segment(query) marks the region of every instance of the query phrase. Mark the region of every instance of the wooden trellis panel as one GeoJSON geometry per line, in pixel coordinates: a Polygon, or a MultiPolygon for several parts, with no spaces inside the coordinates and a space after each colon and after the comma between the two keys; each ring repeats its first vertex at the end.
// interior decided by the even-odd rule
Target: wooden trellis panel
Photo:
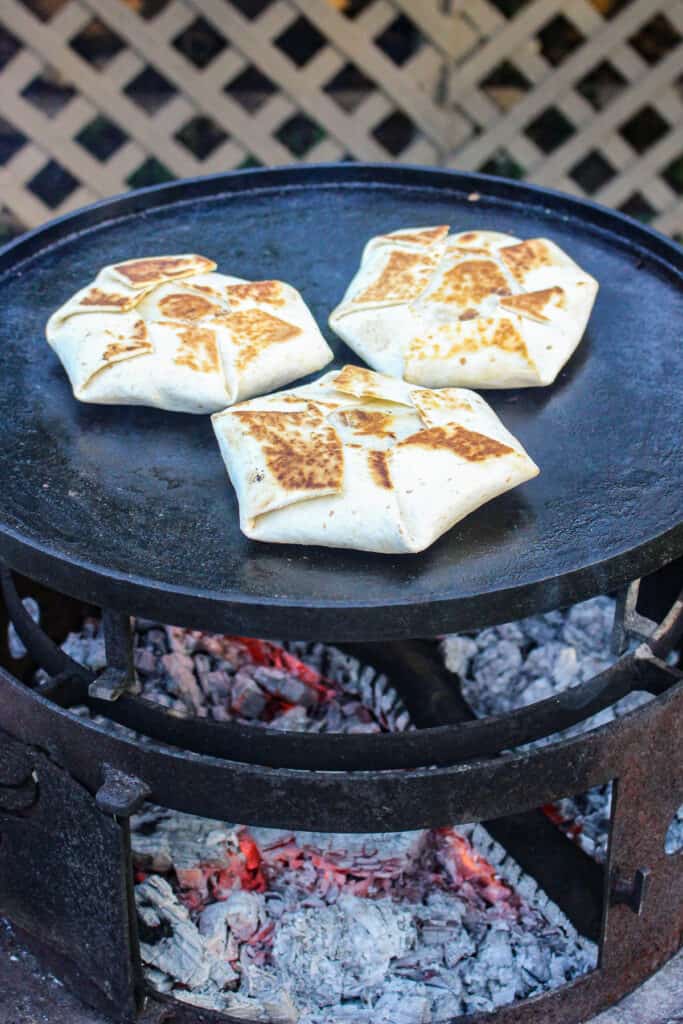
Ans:
{"type": "Polygon", "coordinates": [[[161,0],[2,0],[0,11],[0,199],[14,228],[29,227],[97,198],[166,178],[208,173],[246,165],[346,159],[395,160],[481,170],[516,176],[589,196],[625,210],[672,234],[683,234],[683,0],[493,0],[161,0]]]}

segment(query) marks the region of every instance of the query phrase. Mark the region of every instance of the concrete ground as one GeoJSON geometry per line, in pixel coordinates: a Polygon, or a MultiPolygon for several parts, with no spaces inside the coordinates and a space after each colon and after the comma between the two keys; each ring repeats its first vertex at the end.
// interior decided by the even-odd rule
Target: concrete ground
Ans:
{"type": "MultiPolygon", "coordinates": [[[[110,1024],[105,1018],[87,1009],[51,976],[44,974],[35,958],[18,943],[9,925],[0,917],[0,1024],[110,1024]]],[[[654,977],[618,1005],[595,1018],[590,1024],[683,1024],[683,951],[654,977]]]]}

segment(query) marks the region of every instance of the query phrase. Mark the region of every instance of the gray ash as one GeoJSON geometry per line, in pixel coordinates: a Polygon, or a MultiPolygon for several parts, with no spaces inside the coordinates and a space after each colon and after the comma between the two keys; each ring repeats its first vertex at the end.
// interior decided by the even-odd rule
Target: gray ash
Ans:
{"type": "MultiPolygon", "coordinates": [[[[615,602],[609,597],[598,597],[576,605],[564,612],[556,611],[485,629],[477,633],[448,636],[441,645],[446,666],[460,677],[463,696],[478,718],[508,712],[552,696],[589,679],[612,665],[616,659],[610,648],[615,602]]],[[[554,805],[553,820],[592,857],[602,863],[606,859],[612,791],[611,783],[593,788],[583,794],[569,796],[554,805]]],[[[600,713],[569,729],[528,745],[534,747],[579,734],[609,722],[651,699],[650,693],[634,692],[600,713]]],[[[680,813],[680,839],[683,844],[683,807],[680,813]]]]}
{"type": "Polygon", "coordinates": [[[150,806],[132,820],[132,847],[139,872],[136,899],[144,930],[141,948],[148,981],[159,990],[196,1005],[218,1009],[250,1019],[271,1018],[303,1024],[335,1024],[340,1021],[393,1024],[446,1021],[462,1013],[487,1011],[567,982],[596,966],[596,947],[580,937],[562,913],[481,826],[374,835],[306,833],[223,824],[150,806]]]}

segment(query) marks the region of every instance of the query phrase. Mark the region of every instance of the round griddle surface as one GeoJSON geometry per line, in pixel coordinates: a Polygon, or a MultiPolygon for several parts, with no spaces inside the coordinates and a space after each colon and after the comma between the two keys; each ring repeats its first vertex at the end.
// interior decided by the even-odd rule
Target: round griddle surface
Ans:
{"type": "Polygon", "coordinates": [[[586,202],[522,184],[420,168],[345,165],[247,172],[177,183],[110,200],[55,222],[9,246],[0,256],[0,427],[0,555],[15,568],[75,596],[159,619],[234,632],[307,638],[368,639],[470,628],[557,606],[618,586],[683,553],[683,461],[681,397],[682,263],[678,247],[632,221],[586,202]],[[540,477],[475,511],[423,554],[395,556],[250,542],[239,533],[237,504],[207,418],[140,408],[88,406],[74,400],[60,363],[43,339],[47,316],[106,264],[144,255],[196,251],[216,260],[221,271],[249,278],[283,278],[301,290],[334,348],[337,366],[359,360],[325,325],[356,267],[366,238],[401,227],[449,222],[453,230],[492,229],[524,237],[549,236],[600,281],[600,290],[585,338],[553,387],[483,393],[541,468],[540,477]]]}

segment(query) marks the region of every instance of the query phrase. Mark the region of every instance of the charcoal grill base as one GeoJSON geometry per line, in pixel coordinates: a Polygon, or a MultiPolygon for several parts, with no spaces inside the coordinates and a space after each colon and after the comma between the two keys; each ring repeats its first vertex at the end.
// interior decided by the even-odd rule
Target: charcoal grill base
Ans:
{"type": "MultiPolygon", "coordinates": [[[[457,1018],[465,1024],[550,1024],[573,1024],[614,1003],[664,964],[678,949],[683,931],[683,875],[680,856],[666,856],[663,842],[671,818],[683,800],[683,772],[679,740],[683,711],[683,675],[661,660],[683,626],[683,609],[679,602],[649,642],[592,681],[519,713],[476,723],[464,723],[444,681],[419,644],[374,649],[386,667],[406,663],[413,678],[403,694],[407,705],[423,695],[421,728],[414,733],[369,737],[324,736],[338,761],[334,771],[320,770],[315,749],[307,767],[309,736],[289,737],[302,746],[296,768],[276,761],[284,756],[259,730],[259,747],[237,761],[214,755],[217,737],[234,735],[225,724],[196,723],[192,750],[166,746],[161,739],[178,742],[177,734],[164,734],[166,718],[150,719],[161,735],[144,743],[110,732],[65,710],[73,699],[87,697],[91,676],[61,661],[59,649],[24,620],[6,575],[5,592],[19,632],[56,676],[52,689],[39,694],[0,668],[0,726],[12,739],[2,743],[0,791],[0,909],[10,909],[26,929],[61,955],[71,951],[87,976],[97,972],[99,996],[117,1021],[133,1021],[142,1010],[134,918],[129,897],[132,865],[126,819],[145,797],[176,810],[251,824],[330,831],[388,831],[504,818],[613,780],[615,788],[598,969],[568,985],[490,1013],[457,1018]],[[79,923],[79,904],[65,895],[66,915],[53,914],[53,929],[46,929],[38,892],[22,891],[17,865],[39,880],[49,840],[31,841],[44,815],[51,835],[76,833],[69,804],[48,797],[55,779],[71,786],[84,815],[115,841],[96,843],[87,853],[89,871],[122,880],[113,894],[105,888],[102,904],[111,926],[104,957],[73,950],[79,923]],[[638,710],[585,735],[530,751],[503,753],[511,746],[578,721],[633,689],[648,689],[655,697],[638,710]],[[362,771],[340,770],[356,758],[365,759],[362,771]],[[441,753],[423,760],[431,741],[441,753]],[[388,768],[383,741],[391,741],[388,768]],[[118,858],[106,854],[117,844],[118,858]]],[[[183,1024],[236,1019],[156,999],[147,1006],[151,1021],[167,1019],[183,1024]]],[[[85,882],[84,854],[59,859],[60,891],[76,894],[85,882]]],[[[108,650],[117,672],[126,674],[125,616],[110,619],[108,650]]],[[[118,701],[93,700],[96,707],[116,719],[120,706],[137,714],[145,703],[130,692],[118,701]]],[[[83,905],[83,928],[93,925],[93,907],[83,905]]],[[[77,972],[65,970],[64,979],[77,980],[77,972]]]]}

